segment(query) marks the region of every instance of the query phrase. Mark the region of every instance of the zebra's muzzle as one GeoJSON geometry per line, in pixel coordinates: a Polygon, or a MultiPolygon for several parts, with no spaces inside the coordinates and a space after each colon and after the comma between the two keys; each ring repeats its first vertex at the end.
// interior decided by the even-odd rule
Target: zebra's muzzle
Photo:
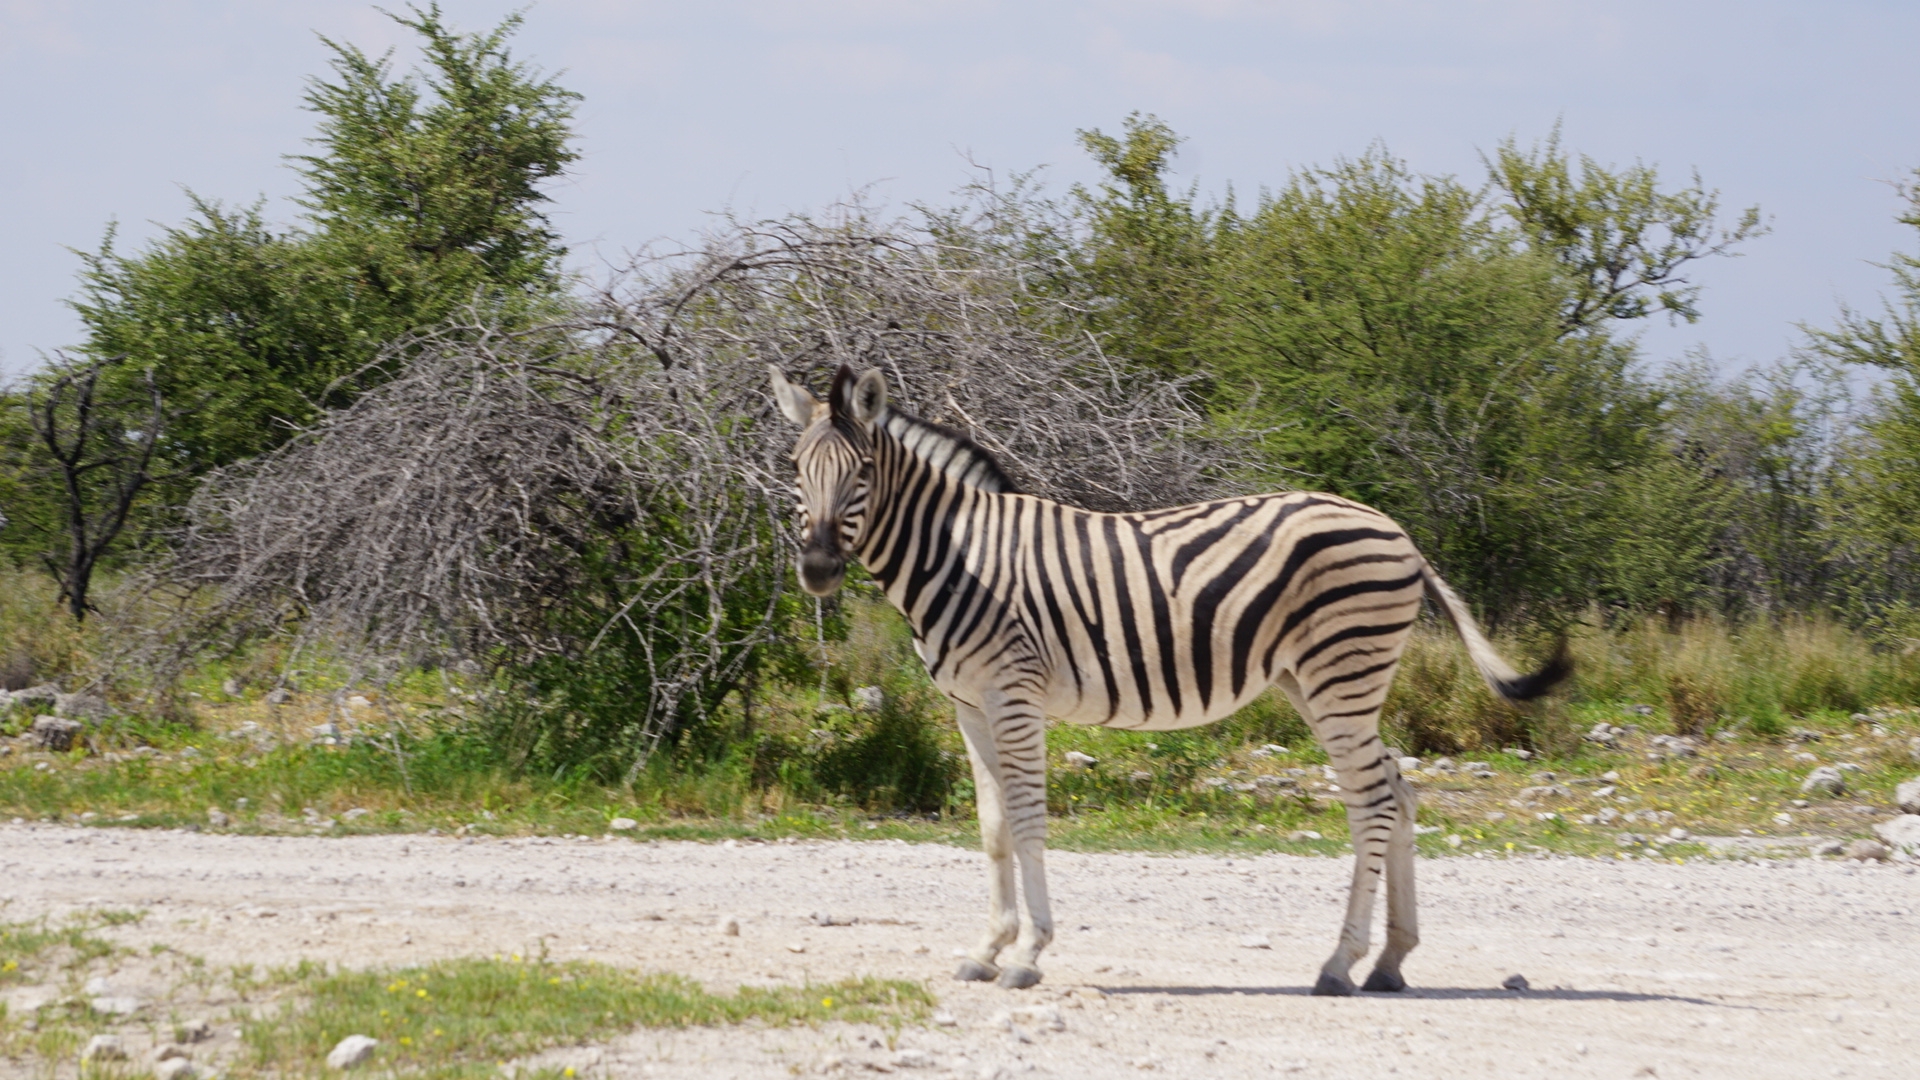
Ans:
{"type": "Polygon", "coordinates": [[[846,561],[844,557],[823,546],[810,546],[802,551],[797,561],[797,572],[803,588],[810,594],[823,597],[833,594],[841,585],[845,576],[846,561]]]}

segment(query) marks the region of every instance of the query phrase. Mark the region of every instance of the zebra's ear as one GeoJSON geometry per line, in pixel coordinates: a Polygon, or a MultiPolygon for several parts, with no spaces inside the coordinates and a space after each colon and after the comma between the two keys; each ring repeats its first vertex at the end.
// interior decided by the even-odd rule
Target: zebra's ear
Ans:
{"type": "Polygon", "coordinates": [[[779,368],[771,363],[768,367],[771,377],[771,389],[781,412],[795,423],[804,427],[811,424],[822,404],[803,387],[789,382],[779,368]]]}
{"type": "Polygon", "coordinates": [[[872,423],[887,406],[887,388],[884,376],[879,369],[871,369],[859,376],[847,393],[845,411],[853,420],[864,425],[872,423]]]}

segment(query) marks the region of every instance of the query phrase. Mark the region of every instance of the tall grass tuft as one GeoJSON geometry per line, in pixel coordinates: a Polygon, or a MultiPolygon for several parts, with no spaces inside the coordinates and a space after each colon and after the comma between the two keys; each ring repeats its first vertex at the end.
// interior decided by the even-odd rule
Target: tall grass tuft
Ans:
{"type": "Polygon", "coordinates": [[[88,654],[85,630],[68,615],[59,601],[57,584],[43,572],[0,564],[0,689],[15,690],[64,678],[85,666],[88,654]]]}

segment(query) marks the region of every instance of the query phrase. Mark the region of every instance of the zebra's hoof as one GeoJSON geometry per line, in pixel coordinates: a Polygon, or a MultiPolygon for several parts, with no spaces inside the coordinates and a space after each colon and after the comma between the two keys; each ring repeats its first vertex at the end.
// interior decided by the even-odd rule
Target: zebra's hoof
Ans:
{"type": "Polygon", "coordinates": [[[1398,992],[1406,989],[1406,983],[1399,973],[1376,968],[1371,973],[1361,989],[1371,992],[1398,992]]]}
{"type": "Polygon", "coordinates": [[[1042,980],[1042,976],[1038,969],[1016,965],[1008,965],[998,976],[996,983],[1001,989],[1016,990],[1025,989],[1039,984],[1042,980]]]}
{"type": "Polygon", "coordinates": [[[955,972],[954,979],[958,981],[976,981],[985,982],[994,981],[1001,973],[995,966],[970,959],[964,959],[955,972]]]}
{"type": "Polygon", "coordinates": [[[1319,977],[1311,993],[1315,996],[1351,996],[1354,992],[1353,983],[1348,979],[1323,972],[1319,977]]]}

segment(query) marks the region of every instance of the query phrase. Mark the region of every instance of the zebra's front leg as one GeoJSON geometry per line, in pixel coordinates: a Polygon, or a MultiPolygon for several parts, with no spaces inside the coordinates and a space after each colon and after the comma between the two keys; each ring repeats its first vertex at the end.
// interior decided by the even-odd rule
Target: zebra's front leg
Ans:
{"type": "Polygon", "coordinates": [[[956,701],[956,719],[966,744],[974,778],[983,850],[988,859],[989,908],[987,933],[960,964],[954,978],[965,981],[993,981],[1003,973],[996,963],[1000,951],[1015,939],[1019,926],[1016,905],[1014,870],[1014,844],[1007,813],[1006,791],[1002,778],[1000,756],[985,715],[978,709],[956,701]]]}
{"type": "Polygon", "coordinates": [[[1005,695],[989,695],[990,723],[999,752],[1008,825],[1021,875],[1023,898],[1019,934],[996,982],[1005,989],[1026,989],[1043,980],[1036,961],[1055,936],[1045,873],[1044,852],[1047,833],[1045,719],[1038,706],[1005,695]]]}

